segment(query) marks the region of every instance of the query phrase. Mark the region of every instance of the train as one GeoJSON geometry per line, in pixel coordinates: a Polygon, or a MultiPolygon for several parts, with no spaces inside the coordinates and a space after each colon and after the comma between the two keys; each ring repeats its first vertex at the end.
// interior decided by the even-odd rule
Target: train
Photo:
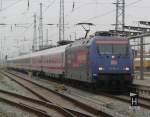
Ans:
{"type": "Polygon", "coordinates": [[[132,84],[133,78],[133,57],[132,50],[130,46],[130,44],[127,38],[123,37],[119,37],[115,36],[107,35],[100,33],[95,33],[95,35],[88,38],[79,39],[69,44],[56,47],[24,55],[13,58],[8,58],[7,61],[7,67],[10,69],[29,71],[33,72],[34,73],[42,73],[46,74],[50,78],[55,78],[60,80],[64,80],[71,81],[75,83],[87,84],[88,85],[94,87],[105,87],[105,89],[125,89],[130,85],[132,84]]]}
{"type": "MultiPolygon", "coordinates": [[[[144,70],[145,71],[150,72],[150,57],[144,57],[143,61],[144,60],[143,64],[144,70]]],[[[141,67],[140,62],[140,58],[138,57],[137,56],[134,60],[134,69],[135,71],[139,71],[141,67]]]]}

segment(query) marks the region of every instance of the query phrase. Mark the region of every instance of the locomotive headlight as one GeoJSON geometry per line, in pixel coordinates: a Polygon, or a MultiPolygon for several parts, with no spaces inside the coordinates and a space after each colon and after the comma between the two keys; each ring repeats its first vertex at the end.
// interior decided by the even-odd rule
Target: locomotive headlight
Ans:
{"type": "Polygon", "coordinates": [[[131,69],[129,67],[125,67],[124,70],[129,71],[131,69]]]}
{"type": "Polygon", "coordinates": [[[105,69],[103,67],[99,67],[99,71],[101,71],[105,69]]]}

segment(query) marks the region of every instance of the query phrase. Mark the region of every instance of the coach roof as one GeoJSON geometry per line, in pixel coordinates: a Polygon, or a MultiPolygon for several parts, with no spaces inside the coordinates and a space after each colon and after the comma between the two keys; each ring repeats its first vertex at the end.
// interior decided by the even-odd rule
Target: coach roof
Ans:
{"type": "Polygon", "coordinates": [[[44,55],[42,56],[55,53],[60,53],[65,51],[65,48],[69,45],[63,45],[65,46],[60,46],[53,48],[48,49],[36,52],[24,55],[12,58],[8,58],[8,61],[11,60],[23,59],[33,57],[40,56],[44,55]]]}

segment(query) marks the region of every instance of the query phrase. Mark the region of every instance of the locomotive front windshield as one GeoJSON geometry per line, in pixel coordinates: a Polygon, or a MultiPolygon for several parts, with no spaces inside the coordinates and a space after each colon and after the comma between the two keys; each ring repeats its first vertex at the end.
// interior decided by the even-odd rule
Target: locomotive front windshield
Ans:
{"type": "Polygon", "coordinates": [[[110,44],[111,43],[107,44],[106,43],[104,44],[97,44],[97,49],[99,54],[108,54],[123,55],[127,55],[128,49],[128,44],[114,44],[116,43],[110,44]]]}

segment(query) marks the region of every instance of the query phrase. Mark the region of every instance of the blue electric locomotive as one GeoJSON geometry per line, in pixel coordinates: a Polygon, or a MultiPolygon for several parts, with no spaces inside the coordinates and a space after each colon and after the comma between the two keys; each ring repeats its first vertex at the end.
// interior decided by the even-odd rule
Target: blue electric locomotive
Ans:
{"type": "Polygon", "coordinates": [[[93,79],[97,81],[95,82],[100,82],[103,86],[103,84],[109,86],[118,86],[120,89],[122,85],[124,87],[130,85],[132,81],[133,67],[133,59],[132,52],[127,39],[116,38],[112,37],[95,37],[95,40],[91,46],[92,46],[90,57],[90,60],[94,62],[91,64],[90,64],[92,71],[93,79]]]}
{"type": "Polygon", "coordinates": [[[101,86],[107,88],[123,89],[132,84],[133,76],[132,78],[133,72],[133,59],[131,47],[130,47],[128,39],[122,37],[106,36],[98,36],[100,35],[87,39],[82,39],[75,42],[69,45],[66,49],[65,53],[66,57],[65,66],[65,78],[70,79],[72,79],[88,83],[92,85],[101,86]]]}

